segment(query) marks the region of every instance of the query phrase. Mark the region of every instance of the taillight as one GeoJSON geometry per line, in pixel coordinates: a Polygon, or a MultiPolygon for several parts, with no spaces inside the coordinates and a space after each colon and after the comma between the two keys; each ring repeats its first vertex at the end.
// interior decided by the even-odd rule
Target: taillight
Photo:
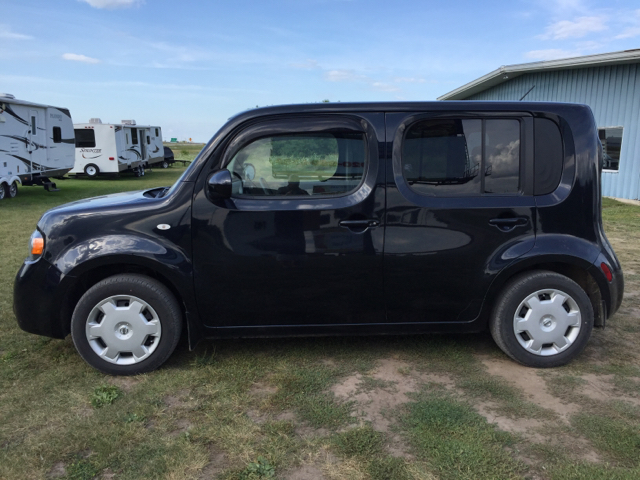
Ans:
{"type": "Polygon", "coordinates": [[[608,281],[611,282],[613,277],[612,273],[609,267],[606,263],[602,262],[600,266],[600,267],[608,281]]]}
{"type": "Polygon", "coordinates": [[[29,256],[27,261],[34,261],[38,260],[43,253],[44,249],[44,238],[40,232],[36,229],[31,236],[30,241],[29,256]]]}

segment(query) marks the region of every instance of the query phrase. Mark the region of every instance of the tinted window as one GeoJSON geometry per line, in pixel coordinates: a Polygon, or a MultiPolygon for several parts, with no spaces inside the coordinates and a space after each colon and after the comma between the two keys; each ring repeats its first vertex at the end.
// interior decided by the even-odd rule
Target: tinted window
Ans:
{"type": "Polygon", "coordinates": [[[496,120],[485,120],[485,165],[484,170],[485,174],[484,189],[485,193],[516,193],[519,189],[520,155],[520,122],[516,120],[496,120]]]}
{"type": "Polygon", "coordinates": [[[146,137],[147,141],[147,144],[150,144],[150,137],[148,136],[146,137]]]}
{"type": "Polygon", "coordinates": [[[94,130],[90,129],[75,129],[74,131],[75,133],[76,147],[81,148],[93,148],[96,146],[95,139],[95,134],[94,130]]]}
{"type": "Polygon", "coordinates": [[[603,149],[603,169],[617,171],[619,168],[621,145],[622,141],[623,127],[606,127],[598,129],[599,136],[603,149]]]}
{"type": "Polygon", "coordinates": [[[53,136],[53,142],[56,143],[61,143],[62,139],[61,131],[61,127],[54,126],[52,130],[53,136]]]}
{"type": "Polygon", "coordinates": [[[156,137],[159,136],[159,129],[157,128],[155,128],[155,135],[156,137]]]}
{"type": "Polygon", "coordinates": [[[32,135],[36,135],[37,133],[37,127],[36,120],[36,116],[31,116],[31,133],[32,135]]]}
{"type": "Polygon", "coordinates": [[[480,181],[479,170],[482,153],[481,132],[482,120],[456,120],[429,120],[420,122],[409,128],[404,140],[402,154],[402,165],[403,175],[408,184],[419,193],[430,195],[478,194],[480,190],[480,181]]]}
{"type": "Polygon", "coordinates": [[[534,119],[535,135],[534,147],[535,151],[535,170],[534,195],[543,195],[553,192],[559,184],[563,167],[563,148],[561,135],[558,127],[552,120],[541,118],[534,119]]]}
{"type": "Polygon", "coordinates": [[[405,179],[412,189],[422,194],[442,196],[463,195],[477,195],[481,193],[517,193],[519,189],[520,161],[520,121],[511,119],[438,119],[418,122],[410,127],[405,135],[402,151],[402,172],[405,179]]]}
{"type": "Polygon", "coordinates": [[[365,170],[365,138],[363,134],[343,133],[311,133],[305,134],[280,135],[262,138],[254,141],[243,147],[236,153],[227,167],[237,182],[237,186],[234,190],[234,195],[267,196],[309,196],[345,194],[357,188],[363,178],[365,170]]]}
{"type": "Polygon", "coordinates": [[[138,134],[137,129],[131,129],[132,137],[132,144],[137,145],[138,143],[138,134]]]}

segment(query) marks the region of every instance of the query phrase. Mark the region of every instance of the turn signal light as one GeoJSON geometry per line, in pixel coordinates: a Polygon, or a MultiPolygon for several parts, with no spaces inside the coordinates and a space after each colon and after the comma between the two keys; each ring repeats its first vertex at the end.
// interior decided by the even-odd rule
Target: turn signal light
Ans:
{"type": "Polygon", "coordinates": [[[36,229],[31,236],[30,241],[29,255],[26,261],[32,262],[38,260],[43,253],[44,249],[44,238],[40,232],[36,229]]]}
{"type": "Polygon", "coordinates": [[[115,158],[113,157],[109,157],[109,160],[115,160],[115,158]]]}
{"type": "Polygon", "coordinates": [[[42,255],[44,248],[44,239],[40,237],[41,238],[33,238],[31,244],[31,254],[34,255],[42,255]]]}
{"type": "Polygon", "coordinates": [[[611,282],[613,277],[612,274],[612,273],[609,267],[606,263],[602,262],[600,266],[601,269],[605,275],[608,281],[611,282]]]}

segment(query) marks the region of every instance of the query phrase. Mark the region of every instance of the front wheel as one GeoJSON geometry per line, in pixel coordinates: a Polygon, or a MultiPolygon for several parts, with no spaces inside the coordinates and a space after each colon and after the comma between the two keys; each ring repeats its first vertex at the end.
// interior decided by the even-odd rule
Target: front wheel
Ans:
{"type": "Polygon", "coordinates": [[[163,161],[161,165],[163,169],[165,169],[169,167],[169,163],[165,160],[166,161],[163,161]]]}
{"type": "Polygon", "coordinates": [[[85,361],[98,370],[111,375],[134,375],[155,370],[166,361],[174,350],[180,337],[182,322],[182,315],[180,307],[174,295],[161,283],[149,277],[135,274],[124,274],[110,277],[101,281],[89,289],[82,297],[76,306],[71,320],[71,333],[76,348],[85,361]]]}
{"type": "Polygon", "coordinates": [[[490,331],[497,345],[509,356],[523,365],[533,367],[554,367],[567,364],[584,350],[593,328],[594,318],[592,305],[586,293],[577,283],[565,276],[550,271],[534,271],[520,275],[509,282],[498,299],[490,323],[490,331]]]}

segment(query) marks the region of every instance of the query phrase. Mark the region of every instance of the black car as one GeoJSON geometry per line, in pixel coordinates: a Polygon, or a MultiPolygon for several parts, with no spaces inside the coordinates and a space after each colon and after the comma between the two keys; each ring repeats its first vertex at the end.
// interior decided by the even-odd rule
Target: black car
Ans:
{"type": "Polygon", "coordinates": [[[173,152],[169,147],[165,146],[164,147],[164,159],[162,163],[161,164],[162,168],[168,168],[171,164],[175,163],[174,153],[173,152]]]}
{"type": "Polygon", "coordinates": [[[173,186],[83,200],[52,209],[43,215],[31,239],[31,255],[20,269],[15,283],[14,310],[23,330],[60,339],[70,333],[81,356],[96,369],[112,374],[134,374],[157,369],[172,353],[185,327],[191,349],[204,338],[342,334],[404,334],[424,332],[479,332],[488,328],[503,352],[527,366],[548,367],[566,364],[583,350],[594,326],[600,326],[619,309],[623,293],[623,272],[602,228],[600,177],[602,153],[592,113],[586,105],[542,103],[433,102],[429,103],[317,104],[263,108],[239,114],[222,127],[173,186]]]}

